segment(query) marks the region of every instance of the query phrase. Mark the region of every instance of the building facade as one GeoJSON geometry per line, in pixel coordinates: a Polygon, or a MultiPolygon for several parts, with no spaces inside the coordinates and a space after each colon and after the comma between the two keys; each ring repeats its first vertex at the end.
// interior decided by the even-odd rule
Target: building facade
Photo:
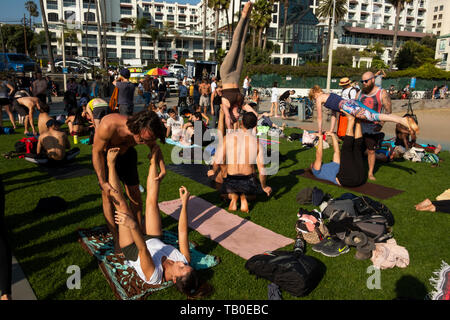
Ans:
{"type": "MultiPolygon", "coordinates": [[[[203,59],[203,37],[202,4],[200,0],[155,1],[133,0],[98,0],[100,8],[96,10],[94,0],[44,0],[45,9],[48,23],[51,34],[53,51],[58,55],[62,55],[61,37],[63,23],[69,31],[65,31],[73,34],[70,42],[65,39],[65,52],[70,56],[75,55],[97,57],[102,44],[97,29],[98,18],[102,25],[102,35],[106,30],[106,54],[109,61],[114,60],[121,61],[131,59],[139,59],[143,62],[147,61],[174,62],[173,54],[177,53],[179,58],[190,58],[203,59]],[[151,36],[134,32],[132,22],[135,17],[146,17],[150,22],[152,26],[159,29],[159,38],[154,44],[151,36]]],[[[214,37],[209,29],[206,35],[206,42],[205,51],[207,60],[214,54],[214,37]]],[[[228,44],[224,35],[219,34],[217,46],[225,48],[228,44]]],[[[41,25],[36,31],[43,30],[41,25]]],[[[44,45],[43,54],[47,52],[44,45]]]]}
{"type": "Polygon", "coordinates": [[[446,0],[429,0],[428,8],[427,31],[431,32],[437,36],[436,48],[435,53],[435,59],[440,60],[436,66],[447,71],[450,71],[450,62],[449,58],[450,50],[450,1],[446,0]]]}

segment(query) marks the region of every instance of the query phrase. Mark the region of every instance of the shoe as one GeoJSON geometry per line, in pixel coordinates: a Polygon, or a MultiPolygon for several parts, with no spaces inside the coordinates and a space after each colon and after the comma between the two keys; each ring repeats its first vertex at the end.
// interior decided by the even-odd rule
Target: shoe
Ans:
{"type": "Polygon", "coordinates": [[[346,253],[351,249],[344,242],[340,240],[336,240],[330,237],[328,237],[318,244],[314,245],[312,248],[313,251],[319,252],[328,257],[336,257],[342,254],[346,253]]]}
{"type": "Polygon", "coordinates": [[[298,252],[303,253],[305,252],[305,241],[301,237],[297,237],[297,238],[294,244],[294,252],[298,252]]]}

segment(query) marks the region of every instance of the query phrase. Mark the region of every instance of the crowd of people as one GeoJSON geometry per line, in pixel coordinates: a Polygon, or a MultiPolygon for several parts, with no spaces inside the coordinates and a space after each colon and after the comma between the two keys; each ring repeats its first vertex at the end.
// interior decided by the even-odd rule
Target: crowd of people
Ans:
{"type": "MultiPolygon", "coordinates": [[[[190,262],[188,235],[188,215],[189,191],[183,186],[178,187],[182,206],[178,226],[179,249],[161,242],[162,226],[158,204],[159,190],[166,173],[165,161],[157,141],[164,144],[169,138],[187,145],[197,144],[206,145],[203,136],[208,127],[215,128],[222,136],[215,152],[208,177],[216,183],[217,191],[229,202],[229,211],[237,211],[239,202],[241,212],[249,212],[249,201],[254,201],[258,195],[270,198],[272,190],[267,181],[267,173],[264,164],[265,148],[256,135],[258,125],[283,130],[271,121],[270,117],[278,117],[278,110],[286,120],[286,106],[295,91],[287,90],[279,94],[277,82],[273,84],[270,113],[258,114],[260,99],[258,91],[251,88],[251,79],[246,75],[241,92],[240,83],[244,60],[244,46],[249,25],[252,3],[247,1],[234,32],[232,44],[220,68],[220,79],[188,81],[186,77],[178,83],[178,104],[167,109],[168,86],[163,77],[146,76],[137,86],[130,82],[130,71],[122,68],[118,74],[111,74],[111,84],[115,89],[109,102],[103,98],[101,80],[97,79],[90,85],[84,80],[77,83],[75,79],[69,79],[64,97],[66,116],[63,122],[50,116],[51,96],[57,92],[56,86],[48,76],[45,80],[38,71],[35,79],[24,88],[3,78],[0,84],[0,105],[4,107],[15,127],[13,109],[24,118],[25,134],[39,135],[36,157],[28,159],[40,164],[43,158],[55,163],[72,160],[79,152],[78,148],[71,148],[70,138],[89,133],[92,146],[92,162],[101,192],[103,212],[109,230],[113,238],[115,254],[123,256],[147,284],[160,284],[166,281],[173,281],[179,290],[189,296],[199,296],[206,292],[190,262]],[[140,186],[136,145],[147,145],[150,165],[146,182],[147,192],[144,209],[140,186]],[[135,113],[135,89],[144,103],[144,110],[135,113]],[[32,119],[39,111],[37,131],[32,119]],[[63,123],[67,124],[69,132],[60,129],[63,123]]],[[[317,142],[315,159],[309,168],[317,178],[327,180],[337,185],[352,187],[363,185],[368,179],[375,180],[374,171],[377,149],[385,136],[381,133],[384,122],[395,122],[398,129],[398,143],[407,148],[413,147],[420,128],[413,117],[392,115],[390,93],[379,84],[385,72],[375,74],[367,72],[362,75],[361,88],[348,78],[341,79],[339,84],[342,88],[341,95],[324,92],[318,85],[310,89],[309,98],[315,102],[317,113],[317,142]],[[324,136],[331,138],[333,145],[333,161],[323,164],[323,150],[324,136]],[[347,123],[341,149],[335,127],[344,117],[347,123]],[[324,130],[322,107],[330,110],[332,114],[329,130],[324,130]],[[368,172],[364,165],[364,153],[367,153],[368,172]]],[[[427,201],[418,205],[416,210],[435,209],[441,204],[427,201]]],[[[0,281],[3,298],[8,298],[11,286],[0,281]]]]}

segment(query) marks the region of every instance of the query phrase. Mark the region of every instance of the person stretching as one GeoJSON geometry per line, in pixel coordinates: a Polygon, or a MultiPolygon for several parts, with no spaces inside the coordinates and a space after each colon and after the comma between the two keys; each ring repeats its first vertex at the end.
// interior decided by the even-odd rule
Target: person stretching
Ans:
{"type": "Polygon", "coordinates": [[[187,189],[183,185],[178,189],[182,203],[178,227],[179,250],[172,246],[164,244],[161,240],[163,235],[161,219],[158,204],[160,182],[158,178],[157,165],[162,154],[158,145],[154,144],[151,149],[149,174],[147,181],[147,195],[145,219],[145,236],[142,232],[140,227],[127,203],[122,191],[119,178],[116,169],[116,161],[120,148],[112,148],[108,150],[107,157],[109,174],[108,182],[115,191],[109,194],[116,209],[115,222],[118,226],[119,238],[119,244],[126,259],[143,281],[149,284],[159,284],[171,280],[179,291],[191,297],[198,294],[199,284],[197,273],[189,264],[191,260],[189,249],[188,234],[188,203],[190,195],[187,189]]]}
{"type": "Polygon", "coordinates": [[[309,96],[310,100],[314,100],[316,104],[317,110],[318,132],[322,134],[322,106],[323,106],[333,111],[331,123],[334,124],[336,120],[336,113],[346,111],[358,119],[370,121],[382,121],[399,123],[405,126],[412,133],[419,134],[419,127],[412,117],[401,117],[397,115],[379,113],[369,108],[357,100],[344,100],[339,95],[332,93],[324,93],[322,89],[317,85],[310,89],[309,96]]]}

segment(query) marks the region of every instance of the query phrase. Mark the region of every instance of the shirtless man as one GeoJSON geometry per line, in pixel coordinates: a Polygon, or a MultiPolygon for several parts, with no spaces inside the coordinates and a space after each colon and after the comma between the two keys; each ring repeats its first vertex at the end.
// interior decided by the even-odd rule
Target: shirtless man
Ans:
{"type": "MultiPolygon", "coordinates": [[[[116,255],[120,253],[120,247],[118,241],[118,230],[114,220],[114,207],[110,200],[110,196],[112,192],[118,192],[118,190],[114,190],[108,182],[107,173],[106,152],[111,148],[120,147],[119,155],[116,162],[116,168],[120,179],[124,184],[126,193],[130,201],[130,205],[132,212],[142,228],[142,201],[139,189],[139,179],[137,167],[137,153],[134,146],[138,144],[145,144],[151,149],[156,143],[158,137],[161,142],[165,143],[165,127],[155,112],[145,110],[131,116],[127,116],[115,113],[106,115],[102,120],[95,131],[92,153],[92,160],[102,192],[103,210],[107,225],[113,236],[116,255]]],[[[161,171],[157,179],[162,180],[166,173],[162,155],[159,164],[161,171]]]]}
{"type": "Polygon", "coordinates": [[[40,111],[38,118],[38,126],[39,134],[41,135],[47,132],[48,130],[47,125],[46,125],[48,120],[53,119],[53,118],[49,116],[49,106],[46,104],[42,105],[41,104],[40,111]]]}
{"type": "Polygon", "coordinates": [[[38,155],[45,154],[48,159],[56,160],[57,161],[65,159],[66,154],[66,150],[71,148],[71,146],[66,133],[59,130],[59,124],[55,119],[51,119],[46,122],[47,131],[40,134],[36,151],[38,155]]]}
{"type": "Polygon", "coordinates": [[[25,117],[24,124],[25,129],[23,134],[28,134],[29,130],[28,129],[30,124],[34,136],[37,134],[35,128],[33,120],[33,116],[35,111],[40,111],[41,106],[44,105],[39,98],[35,97],[26,96],[18,95],[19,91],[14,97],[13,106],[19,115],[25,117]]]}
{"type": "Polygon", "coordinates": [[[210,98],[211,88],[210,84],[208,83],[206,79],[204,79],[200,85],[199,87],[199,91],[201,96],[200,99],[200,104],[199,102],[200,107],[203,107],[203,112],[206,114],[210,101],[209,103],[210,98]]]}
{"type": "Polygon", "coordinates": [[[253,130],[256,126],[257,122],[257,118],[253,112],[247,112],[243,115],[242,124],[242,129],[234,132],[227,133],[223,143],[218,146],[214,160],[213,169],[208,171],[208,177],[215,177],[220,170],[220,165],[225,163],[226,167],[227,175],[223,182],[221,193],[227,194],[227,196],[230,201],[229,211],[237,211],[237,202],[240,198],[242,212],[249,212],[248,200],[252,198],[262,190],[269,197],[273,189],[266,185],[266,179],[263,156],[263,148],[258,142],[253,130]],[[258,169],[259,174],[260,188],[256,178],[255,163],[258,169]]]}

